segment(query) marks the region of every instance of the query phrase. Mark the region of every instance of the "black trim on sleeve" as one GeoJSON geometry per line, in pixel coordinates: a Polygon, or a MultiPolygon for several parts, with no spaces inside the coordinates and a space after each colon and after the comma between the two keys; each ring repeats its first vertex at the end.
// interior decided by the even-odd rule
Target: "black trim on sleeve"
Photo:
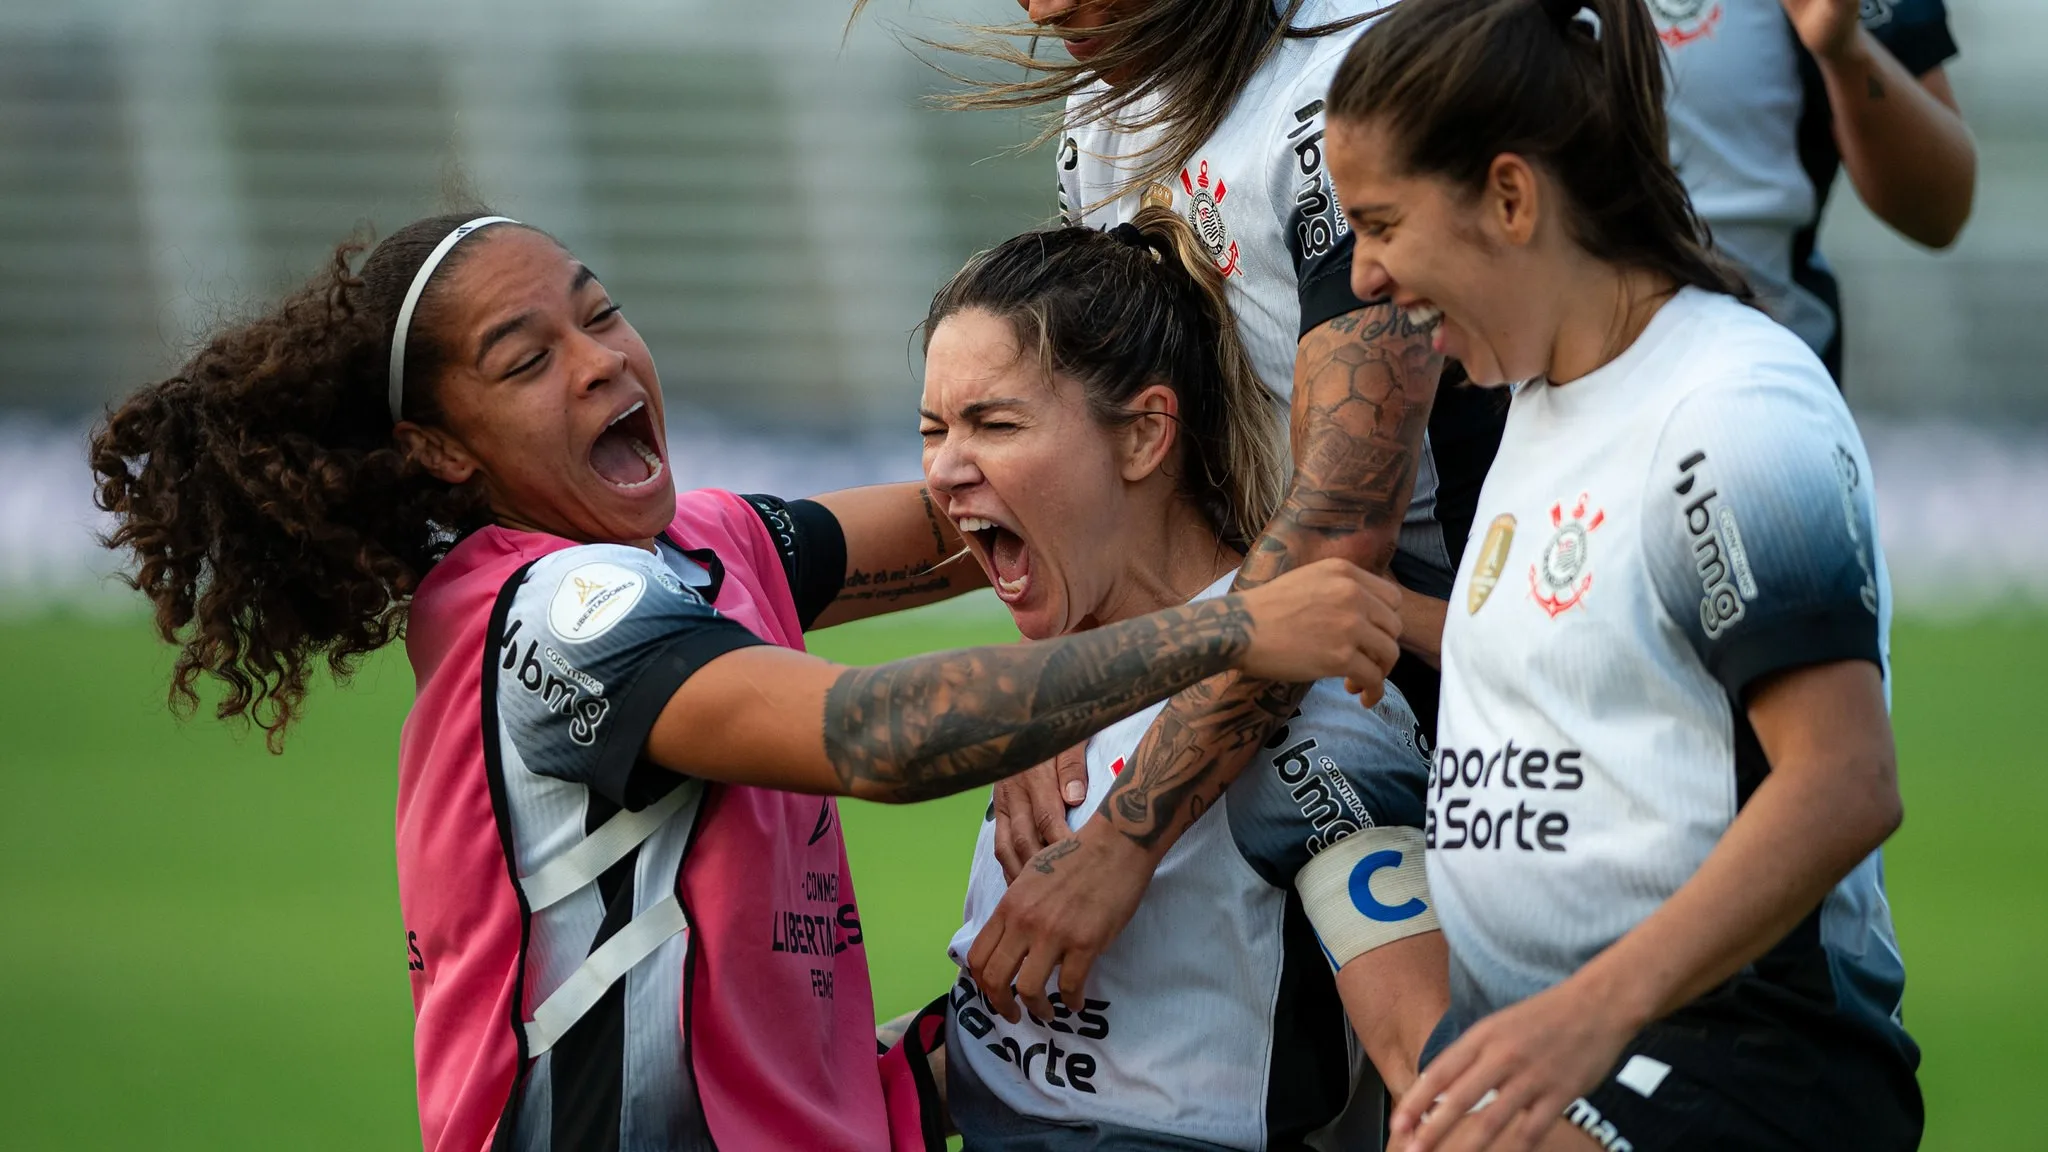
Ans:
{"type": "Polygon", "coordinates": [[[678,688],[693,674],[714,659],[729,652],[767,643],[737,623],[722,617],[710,617],[672,640],[644,662],[628,687],[615,698],[598,746],[590,787],[600,795],[629,810],[638,811],[662,797],[680,781],[676,774],[657,768],[641,772],[642,751],[654,724],[678,688]]]}
{"type": "Polygon", "coordinates": [[[1708,669],[1734,701],[1742,701],[1749,686],[1764,676],[1788,669],[1843,660],[1865,660],[1882,666],[1876,618],[1860,604],[1825,606],[1756,623],[1737,636],[1712,645],[1707,662],[1708,669]]]}
{"type": "Polygon", "coordinates": [[[1943,10],[1936,19],[1894,21],[1871,30],[1874,36],[1916,79],[1958,55],[1958,47],[1952,36],[1943,10]]]}
{"type": "Polygon", "coordinates": [[[1301,311],[1299,336],[1304,336],[1331,319],[1385,300],[1363,301],[1353,294],[1350,285],[1354,236],[1348,230],[1327,250],[1310,258],[1299,272],[1299,298],[1301,311]]]}
{"type": "Polygon", "coordinates": [[[752,494],[741,497],[757,512],[775,542],[792,595],[801,627],[807,631],[834,601],[846,582],[847,550],[843,527],[829,509],[813,500],[784,501],[774,496],[752,494]]]}

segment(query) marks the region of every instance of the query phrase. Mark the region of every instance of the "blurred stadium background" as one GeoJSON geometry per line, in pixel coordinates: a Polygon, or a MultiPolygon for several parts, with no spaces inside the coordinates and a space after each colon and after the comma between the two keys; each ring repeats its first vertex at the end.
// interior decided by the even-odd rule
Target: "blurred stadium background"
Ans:
{"type": "MultiPolygon", "coordinates": [[[[1050,162],[1018,150],[1035,132],[1027,117],[941,113],[921,101],[939,82],[897,39],[961,19],[1014,17],[1008,0],[879,0],[849,33],[844,0],[50,0],[0,5],[0,717],[0,1038],[0,1148],[385,1148],[413,1142],[408,1005],[389,842],[395,732],[411,690],[402,660],[373,661],[350,692],[324,691],[283,759],[205,723],[175,724],[161,704],[167,656],[99,550],[81,440],[108,400],[172,367],[204,324],[248,309],[309,275],[352,229],[390,230],[464,192],[554,232],[598,268],[654,348],[670,401],[679,480],[792,495],[915,474],[913,327],[934,287],[973,250],[1044,220],[1053,208],[1050,162]]],[[[1933,257],[1890,235],[1839,185],[1822,238],[1847,297],[1849,396],[1869,439],[1901,608],[1895,683],[1909,821],[1888,855],[1910,973],[1908,1021],[1926,1046],[1931,1148],[2048,1148],[2048,1125],[2027,1104],[2048,1068],[2048,895],[2032,829],[2048,807],[2048,764],[2027,721],[2048,678],[2048,231],[2047,9],[2036,0],[1949,0],[1962,57],[1949,68],[1983,161],[1974,220],[1953,252],[1933,257]]],[[[980,799],[848,814],[882,1009],[903,1011],[939,990],[980,799]]],[[[991,601],[964,604],[821,637],[822,651],[860,661],[1012,634],[991,601]]]]}

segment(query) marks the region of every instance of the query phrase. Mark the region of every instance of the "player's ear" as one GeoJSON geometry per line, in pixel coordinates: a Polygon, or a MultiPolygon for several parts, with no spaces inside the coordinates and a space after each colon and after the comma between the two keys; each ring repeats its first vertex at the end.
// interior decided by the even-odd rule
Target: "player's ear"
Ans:
{"type": "Polygon", "coordinates": [[[1163,383],[1155,383],[1142,390],[1125,407],[1132,416],[1119,431],[1119,461],[1121,478],[1132,483],[1142,481],[1165,465],[1170,458],[1178,439],[1178,396],[1171,387],[1163,383]]]}
{"type": "Polygon", "coordinates": [[[1527,245],[1535,234],[1540,212],[1546,205],[1536,171],[1524,157],[1513,153],[1502,153],[1494,158],[1488,170],[1482,197],[1482,211],[1486,228],[1508,244],[1518,247],[1527,245]]]}
{"type": "Polygon", "coordinates": [[[402,452],[436,478],[455,486],[467,483],[478,470],[478,461],[462,443],[444,429],[416,424],[410,421],[400,421],[393,430],[393,436],[402,452]]]}

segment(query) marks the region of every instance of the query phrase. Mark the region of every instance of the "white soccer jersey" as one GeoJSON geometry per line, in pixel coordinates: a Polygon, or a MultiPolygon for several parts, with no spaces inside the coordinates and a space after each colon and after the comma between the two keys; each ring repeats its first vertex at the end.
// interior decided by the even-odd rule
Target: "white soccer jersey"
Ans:
{"type": "MultiPolygon", "coordinates": [[[[1127,132],[1112,121],[1084,120],[1079,109],[1102,91],[1099,82],[1069,99],[1067,127],[1057,159],[1062,220],[1103,229],[1131,220],[1146,203],[1166,203],[1188,219],[1223,272],[1238,330],[1259,377],[1278,398],[1291,398],[1297,346],[1304,326],[1304,298],[1311,302],[1310,326],[1358,306],[1348,289],[1350,241],[1348,226],[1335,201],[1323,158],[1325,96],[1344,55],[1366,23],[1319,38],[1286,38],[1252,77],[1224,120],[1181,170],[1161,181],[1131,186],[1158,131],[1127,132]]],[[[1470,510],[1498,429],[1498,410],[1458,405],[1440,395],[1421,454],[1394,571],[1405,585],[1436,597],[1446,594],[1470,510]]],[[[1383,0],[1307,0],[1293,18],[1294,27],[1314,27],[1378,11],[1383,0]]],[[[1156,93],[1130,110],[1140,120],[1161,98],[1156,93]]]]}
{"type": "MultiPolygon", "coordinates": [[[[1775,671],[1834,660],[1867,659],[1885,668],[1890,601],[1867,459],[1853,420],[1818,359],[1795,335],[1732,299],[1687,287],[1665,305],[1626,353],[1563,387],[1536,381],[1519,387],[1474,523],[1485,539],[1467,551],[1453,593],[1443,644],[1443,702],[1426,829],[1429,880],[1451,955],[1452,1012],[1440,1040],[1484,1015],[1558,983],[1645,918],[1694,874],[1769,768],[1740,703],[1746,688],[1775,671]]],[[[1875,853],[1829,896],[1820,910],[1739,979],[1763,981],[1908,1045],[1897,1019],[1903,976],[1875,853]]]]}
{"type": "MultiPolygon", "coordinates": [[[[1317,684],[1243,775],[1164,858],[1133,920],[1091,967],[1085,1005],[1056,1004],[1056,1019],[1006,1022],[979,995],[964,968],[965,957],[1006,890],[988,819],[977,842],[963,920],[948,952],[963,967],[948,1019],[948,1094],[951,1113],[971,1148],[998,1152],[1139,1149],[1187,1150],[1297,1148],[1355,1102],[1331,1148],[1377,1148],[1381,1092],[1369,1065],[1358,1060],[1328,962],[1303,910],[1295,878],[1316,853],[1367,828],[1419,827],[1428,760],[1420,748],[1413,714],[1394,688],[1369,712],[1336,681],[1317,684]]],[[[1098,733],[1087,745],[1089,798],[1068,815],[1074,828],[1092,815],[1163,706],[1159,704],[1098,733]]],[[[1228,591],[1228,575],[1203,593],[1204,598],[1228,591]]]]}

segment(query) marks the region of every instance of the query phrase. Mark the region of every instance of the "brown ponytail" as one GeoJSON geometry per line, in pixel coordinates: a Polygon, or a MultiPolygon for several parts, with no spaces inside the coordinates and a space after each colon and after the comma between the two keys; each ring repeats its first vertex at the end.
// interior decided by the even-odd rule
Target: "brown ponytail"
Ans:
{"type": "MultiPolygon", "coordinates": [[[[488,513],[477,493],[432,479],[393,445],[386,386],[393,321],[413,277],[435,244],[475,212],[421,220],[391,235],[355,269],[362,242],[342,243],[324,273],[263,315],[215,334],[173,377],[144,386],[112,411],[89,445],[99,505],[117,520],[104,544],[133,552],[136,566],[128,581],[150,599],[161,638],[180,645],[169,690],[173,709],[192,710],[202,673],[226,685],[216,715],[248,718],[264,729],[274,752],[302,704],[310,671],[322,658],[338,679],[402,631],[409,596],[461,533],[484,523],[488,513]]],[[[407,356],[406,415],[425,424],[435,419],[434,381],[445,352],[436,336],[440,309],[431,285],[415,315],[407,356]]],[[[452,251],[431,281],[439,285],[476,241],[452,251]]]]}
{"type": "Polygon", "coordinates": [[[1198,235],[1172,210],[1154,205],[1110,233],[1074,226],[1026,233],[975,256],[935,297],[924,325],[927,342],[939,323],[957,312],[978,307],[1012,323],[1023,348],[1036,348],[1045,368],[1078,381],[1098,422],[1110,428],[1137,418],[1126,406],[1141,390],[1157,382],[1170,386],[1178,394],[1181,449],[1176,480],[1182,493],[1230,548],[1245,551],[1272,516],[1282,495],[1284,459],[1279,438],[1278,400],[1262,385],[1238,336],[1220,273],[1198,235]]]}
{"type": "Polygon", "coordinates": [[[1358,37],[1334,79],[1326,113],[1332,120],[1377,124],[1389,134],[1409,173],[1435,176],[1477,193],[1495,157],[1513,152],[1555,176],[1569,200],[1566,218],[1573,236],[1590,254],[1612,264],[1661,272],[1673,281],[1747,299],[1751,296],[1742,276],[1710,249],[1708,234],[1668,158],[1664,52],[1643,0],[1404,0],[1358,37]]]}

